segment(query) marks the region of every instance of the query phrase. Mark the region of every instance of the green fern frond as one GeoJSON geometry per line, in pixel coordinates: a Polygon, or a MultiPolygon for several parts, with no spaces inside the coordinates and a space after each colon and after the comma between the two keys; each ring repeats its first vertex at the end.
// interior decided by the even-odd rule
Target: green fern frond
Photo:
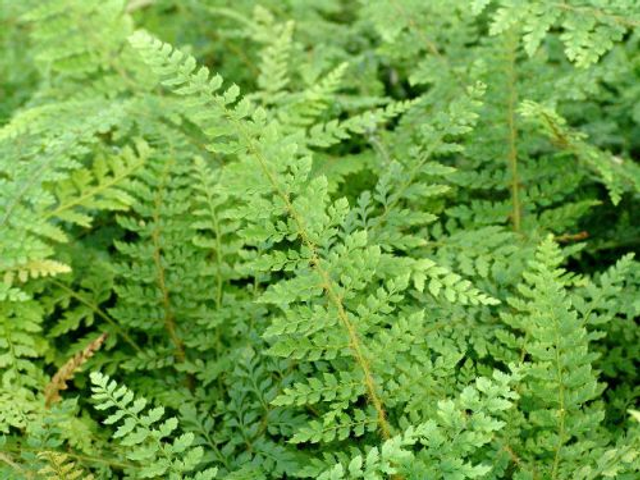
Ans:
{"type": "Polygon", "coordinates": [[[92,480],[95,478],[92,474],[88,474],[85,470],[80,467],[64,453],[58,452],[39,452],[38,457],[46,461],[47,465],[39,470],[38,474],[49,480],[72,480],[81,479],[92,480]]]}
{"type": "Polygon", "coordinates": [[[216,478],[216,468],[190,476],[184,476],[185,473],[193,471],[198,465],[203,454],[202,447],[191,447],[194,439],[193,434],[183,434],[170,441],[171,436],[178,426],[177,418],[171,417],[161,422],[164,416],[164,408],[160,407],[149,409],[144,413],[147,402],[144,398],[134,399],[134,394],[125,387],[120,387],[108,377],[98,372],[91,372],[93,398],[97,403],[96,410],[110,410],[110,416],[103,421],[107,425],[120,424],[113,437],[124,447],[130,448],[125,457],[141,465],[138,474],[141,478],[151,478],[161,476],[168,478],[195,478],[203,480],[216,478]]]}
{"type": "Polygon", "coordinates": [[[600,181],[604,184],[614,205],[619,203],[624,192],[629,191],[636,193],[640,190],[640,168],[631,161],[624,159],[601,150],[585,141],[586,136],[567,127],[566,120],[558,115],[555,111],[534,102],[522,102],[521,112],[524,117],[534,122],[543,132],[558,148],[568,151],[595,173],[600,181]]]}
{"type": "MultiPolygon", "coordinates": [[[[534,55],[550,30],[558,25],[563,29],[560,38],[564,44],[566,56],[580,67],[588,67],[613,48],[615,42],[620,41],[627,30],[640,27],[640,15],[632,5],[624,2],[600,2],[588,1],[576,6],[571,2],[549,2],[535,1],[522,4],[508,0],[496,2],[499,6],[493,15],[490,31],[493,35],[502,33],[515,25],[521,25],[524,34],[523,38],[525,49],[529,55],[534,55]]],[[[487,0],[478,0],[473,2],[473,10],[476,14],[481,12],[492,2],[487,0]]]]}

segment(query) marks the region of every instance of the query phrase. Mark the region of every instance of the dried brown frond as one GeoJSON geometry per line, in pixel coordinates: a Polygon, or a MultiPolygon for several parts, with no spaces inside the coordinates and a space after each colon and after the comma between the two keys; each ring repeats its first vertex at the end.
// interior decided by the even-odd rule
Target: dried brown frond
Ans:
{"type": "Polygon", "coordinates": [[[100,349],[107,337],[107,333],[105,332],[91,342],[81,351],[64,364],[55,374],[45,388],[45,404],[47,408],[61,399],[59,391],[67,389],[67,382],[73,378],[76,372],[86,361],[93,356],[96,351],[100,349]]]}

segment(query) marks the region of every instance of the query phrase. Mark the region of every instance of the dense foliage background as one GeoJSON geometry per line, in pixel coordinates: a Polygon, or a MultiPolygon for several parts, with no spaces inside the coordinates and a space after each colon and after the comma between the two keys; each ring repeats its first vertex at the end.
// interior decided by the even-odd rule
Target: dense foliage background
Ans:
{"type": "Polygon", "coordinates": [[[0,0],[0,478],[389,479],[557,479],[638,478],[640,431],[637,411],[640,266],[633,256],[640,234],[640,4],[635,0],[261,0],[0,0]]]}

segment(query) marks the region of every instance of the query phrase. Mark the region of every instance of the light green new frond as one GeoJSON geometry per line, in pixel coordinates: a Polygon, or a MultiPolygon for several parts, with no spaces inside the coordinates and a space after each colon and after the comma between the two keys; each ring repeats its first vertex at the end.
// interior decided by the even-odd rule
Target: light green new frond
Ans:
{"type": "Polygon", "coordinates": [[[452,303],[458,302],[464,305],[468,304],[477,305],[498,305],[500,301],[486,294],[481,292],[468,280],[464,279],[459,275],[429,259],[424,258],[416,261],[409,265],[412,270],[412,280],[416,289],[420,292],[424,292],[426,287],[430,294],[437,298],[443,297],[448,301],[452,303]]]}
{"type": "Polygon", "coordinates": [[[312,125],[335,101],[334,97],[344,82],[344,78],[348,67],[348,63],[342,63],[325,75],[307,87],[304,91],[292,93],[287,100],[277,111],[278,119],[285,125],[290,125],[293,127],[307,127],[312,125]]]}
{"type": "Polygon", "coordinates": [[[350,460],[346,468],[340,463],[336,465],[330,470],[322,473],[317,480],[335,480],[363,478],[369,480],[382,480],[396,474],[401,470],[411,470],[411,464],[415,462],[415,455],[411,448],[423,437],[429,434],[429,424],[421,424],[415,427],[411,426],[400,435],[395,436],[383,443],[381,447],[372,447],[366,455],[359,455],[350,460]]]}
{"type": "Polygon", "coordinates": [[[589,442],[573,442],[591,437],[598,429],[604,415],[601,409],[592,403],[602,392],[592,365],[597,356],[590,350],[589,337],[583,321],[572,306],[566,287],[568,281],[564,271],[558,267],[562,259],[561,251],[549,237],[538,248],[535,259],[531,262],[529,271],[524,274],[525,282],[518,288],[524,299],[510,299],[511,305],[520,312],[519,316],[509,314],[504,316],[507,323],[524,332],[525,372],[525,383],[527,387],[523,394],[528,406],[526,410],[531,425],[529,429],[533,436],[526,444],[540,452],[547,452],[551,460],[543,467],[550,478],[558,478],[574,469],[577,464],[589,461],[584,457],[590,455],[589,442]]]}
{"type": "MultiPolygon", "coordinates": [[[[144,60],[160,78],[162,84],[171,88],[175,94],[185,97],[184,105],[191,118],[212,141],[208,148],[217,153],[226,154],[238,153],[241,148],[234,137],[241,122],[254,112],[253,119],[256,128],[265,122],[265,111],[255,111],[247,99],[238,102],[240,91],[236,84],[221,92],[223,80],[220,75],[211,76],[208,68],[203,66],[198,68],[195,58],[184,53],[140,30],[129,37],[129,42],[142,56],[144,60]]],[[[242,127],[244,133],[248,134],[249,125],[245,123],[242,127]]]]}
{"type": "Polygon", "coordinates": [[[25,263],[9,268],[0,271],[3,275],[3,282],[10,287],[17,281],[24,283],[31,279],[50,276],[55,276],[64,273],[68,273],[72,270],[68,265],[52,260],[45,259],[41,260],[36,260],[25,263]]]}
{"type": "MultiPolygon", "coordinates": [[[[61,229],[58,220],[74,223],[84,227],[89,227],[94,213],[103,210],[123,210],[128,208],[132,202],[132,198],[122,189],[140,166],[148,153],[144,144],[138,143],[139,155],[135,155],[128,146],[121,157],[104,157],[96,159],[92,169],[79,169],[72,172],[68,179],[59,181],[51,196],[39,206],[37,213],[30,221],[40,225],[40,227],[27,227],[26,222],[22,228],[37,230],[41,234],[49,230],[54,240],[65,241],[67,236],[61,229]]],[[[5,255],[0,264],[0,274],[4,283],[10,287],[18,280],[23,284],[30,278],[52,276],[70,272],[70,267],[62,262],[46,258],[52,251],[38,237],[28,235],[29,231],[21,231],[9,229],[4,242],[0,242],[0,252],[5,248],[5,255]],[[19,245],[9,243],[14,239],[21,238],[23,243],[18,248],[23,252],[31,251],[31,255],[24,256],[12,253],[19,245]]],[[[26,214],[21,205],[15,205],[14,216],[6,221],[10,224],[19,225],[28,218],[20,218],[21,213],[26,214]]]]}
{"type": "Polygon", "coordinates": [[[564,45],[566,56],[579,67],[587,67],[595,63],[617,43],[622,39],[626,31],[640,27],[640,10],[634,1],[601,1],[591,0],[584,2],[554,2],[539,0],[524,2],[513,0],[499,0],[495,2],[480,0],[473,3],[473,13],[478,14],[491,3],[495,3],[499,6],[493,14],[490,29],[491,34],[496,35],[515,27],[522,30],[525,49],[530,56],[534,55],[545,38],[551,30],[559,26],[562,30],[559,36],[564,45]]]}
{"type": "MultiPolygon", "coordinates": [[[[119,386],[107,376],[97,372],[92,372],[91,377],[92,385],[92,397],[97,403],[96,410],[109,411],[110,415],[102,422],[107,425],[119,425],[113,436],[122,446],[127,448],[126,457],[140,465],[140,469],[137,474],[142,478],[152,478],[162,476],[169,479],[192,478],[182,476],[196,469],[203,455],[203,448],[191,446],[195,437],[189,433],[176,436],[173,441],[170,440],[178,426],[178,421],[173,417],[163,420],[165,409],[161,407],[146,409],[147,401],[142,398],[134,399],[134,393],[124,386],[119,386]]],[[[213,479],[216,475],[216,469],[209,469],[194,478],[213,479]]]]}
{"type": "Polygon", "coordinates": [[[95,477],[87,472],[79,466],[67,455],[61,452],[45,451],[38,454],[39,458],[47,462],[47,465],[39,470],[37,474],[48,480],[94,480],[95,477]]]}
{"type": "Polygon", "coordinates": [[[43,317],[44,313],[42,305],[33,300],[21,302],[0,302],[0,432],[8,432],[9,427],[25,428],[30,422],[34,413],[42,409],[43,403],[39,400],[37,393],[46,383],[45,377],[36,361],[45,354],[47,347],[41,336],[43,317]]]}
{"type": "Polygon", "coordinates": [[[0,282],[0,302],[6,302],[4,301],[13,302],[19,302],[27,300],[29,298],[27,294],[23,291],[4,282],[0,282]]]}
{"type": "Polygon", "coordinates": [[[294,28],[294,22],[288,22],[274,31],[274,39],[263,51],[261,57],[260,74],[257,81],[265,104],[277,102],[279,98],[289,83],[289,70],[290,51],[292,48],[292,39],[294,28]]]}
{"type": "Polygon", "coordinates": [[[457,398],[443,400],[438,403],[435,417],[425,422],[408,426],[404,432],[387,440],[378,447],[372,447],[366,452],[334,466],[317,477],[326,480],[341,479],[432,478],[436,479],[457,478],[479,478],[491,472],[492,466],[487,463],[476,463],[473,456],[489,446],[496,436],[506,425],[502,418],[511,409],[519,396],[512,390],[512,384],[520,379],[520,374],[515,372],[510,375],[495,371],[492,378],[480,377],[473,384],[464,388],[457,398]]]}
{"type": "MultiPolygon", "coordinates": [[[[64,226],[52,214],[59,203],[52,186],[69,180],[75,171],[79,178],[86,178],[81,160],[85,158],[97,140],[98,135],[109,131],[122,117],[121,104],[107,105],[100,101],[94,101],[84,105],[89,109],[81,122],[77,119],[36,124],[34,131],[22,128],[20,119],[0,129],[0,159],[16,158],[20,161],[0,161],[0,230],[0,277],[9,272],[57,273],[50,259],[54,252],[51,244],[69,241],[64,226]],[[12,154],[8,153],[16,142],[23,147],[12,154]]],[[[95,193],[108,197],[110,189],[126,177],[104,185],[101,189],[74,193],[75,200],[71,200],[71,191],[64,198],[77,207],[84,201],[90,201],[95,193]]],[[[59,267],[57,271],[65,271],[64,267],[59,267]]]]}
{"type": "Polygon", "coordinates": [[[136,146],[137,153],[131,147],[126,146],[120,155],[98,157],[94,162],[91,169],[83,169],[73,172],[68,180],[60,182],[56,185],[54,192],[57,198],[57,204],[45,214],[45,219],[54,218],[79,225],[83,227],[89,227],[92,219],[88,212],[104,210],[111,211],[118,211],[127,210],[135,200],[127,193],[126,188],[132,177],[143,164],[151,152],[148,146],[143,141],[137,141],[136,146]]]}
{"type": "Polygon", "coordinates": [[[514,387],[521,377],[520,371],[514,370],[510,375],[495,370],[490,378],[480,376],[470,385],[464,388],[457,398],[439,401],[437,405],[437,415],[435,419],[427,421],[421,449],[416,456],[419,463],[415,466],[409,466],[409,472],[415,472],[416,478],[429,478],[446,479],[450,475],[460,478],[479,478],[492,472],[496,466],[496,454],[491,452],[485,461],[477,461],[474,454],[489,451],[496,447],[492,443],[498,434],[506,428],[506,420],[519,396],[514,387]]]}
{"type": "Polygon", "coordinates": [[[35,58],[45,76],[58,75],[79,79],[94,74],[101,70],[108,70],[114,68],[114,59],[129,35],[132,27],[130,18],[125,13],[125,0],[47,0],[26,14],[23,19],[34,26],[31,33],[35,46],[35,58]]]}

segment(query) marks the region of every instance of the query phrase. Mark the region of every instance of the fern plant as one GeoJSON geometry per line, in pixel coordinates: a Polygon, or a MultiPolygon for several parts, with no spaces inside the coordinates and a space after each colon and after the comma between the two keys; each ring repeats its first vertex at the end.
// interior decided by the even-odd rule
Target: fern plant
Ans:
{"type": "Polygon", "coordinates": [[[634,1],[320,1],[51,0],[15,2],[0,0],[0,343],[0,478],[345,479],[634,479],[640,471],[637,370],[640,269],[637,262],[640,125],[638,75],[640,10],[634,1]]]}

